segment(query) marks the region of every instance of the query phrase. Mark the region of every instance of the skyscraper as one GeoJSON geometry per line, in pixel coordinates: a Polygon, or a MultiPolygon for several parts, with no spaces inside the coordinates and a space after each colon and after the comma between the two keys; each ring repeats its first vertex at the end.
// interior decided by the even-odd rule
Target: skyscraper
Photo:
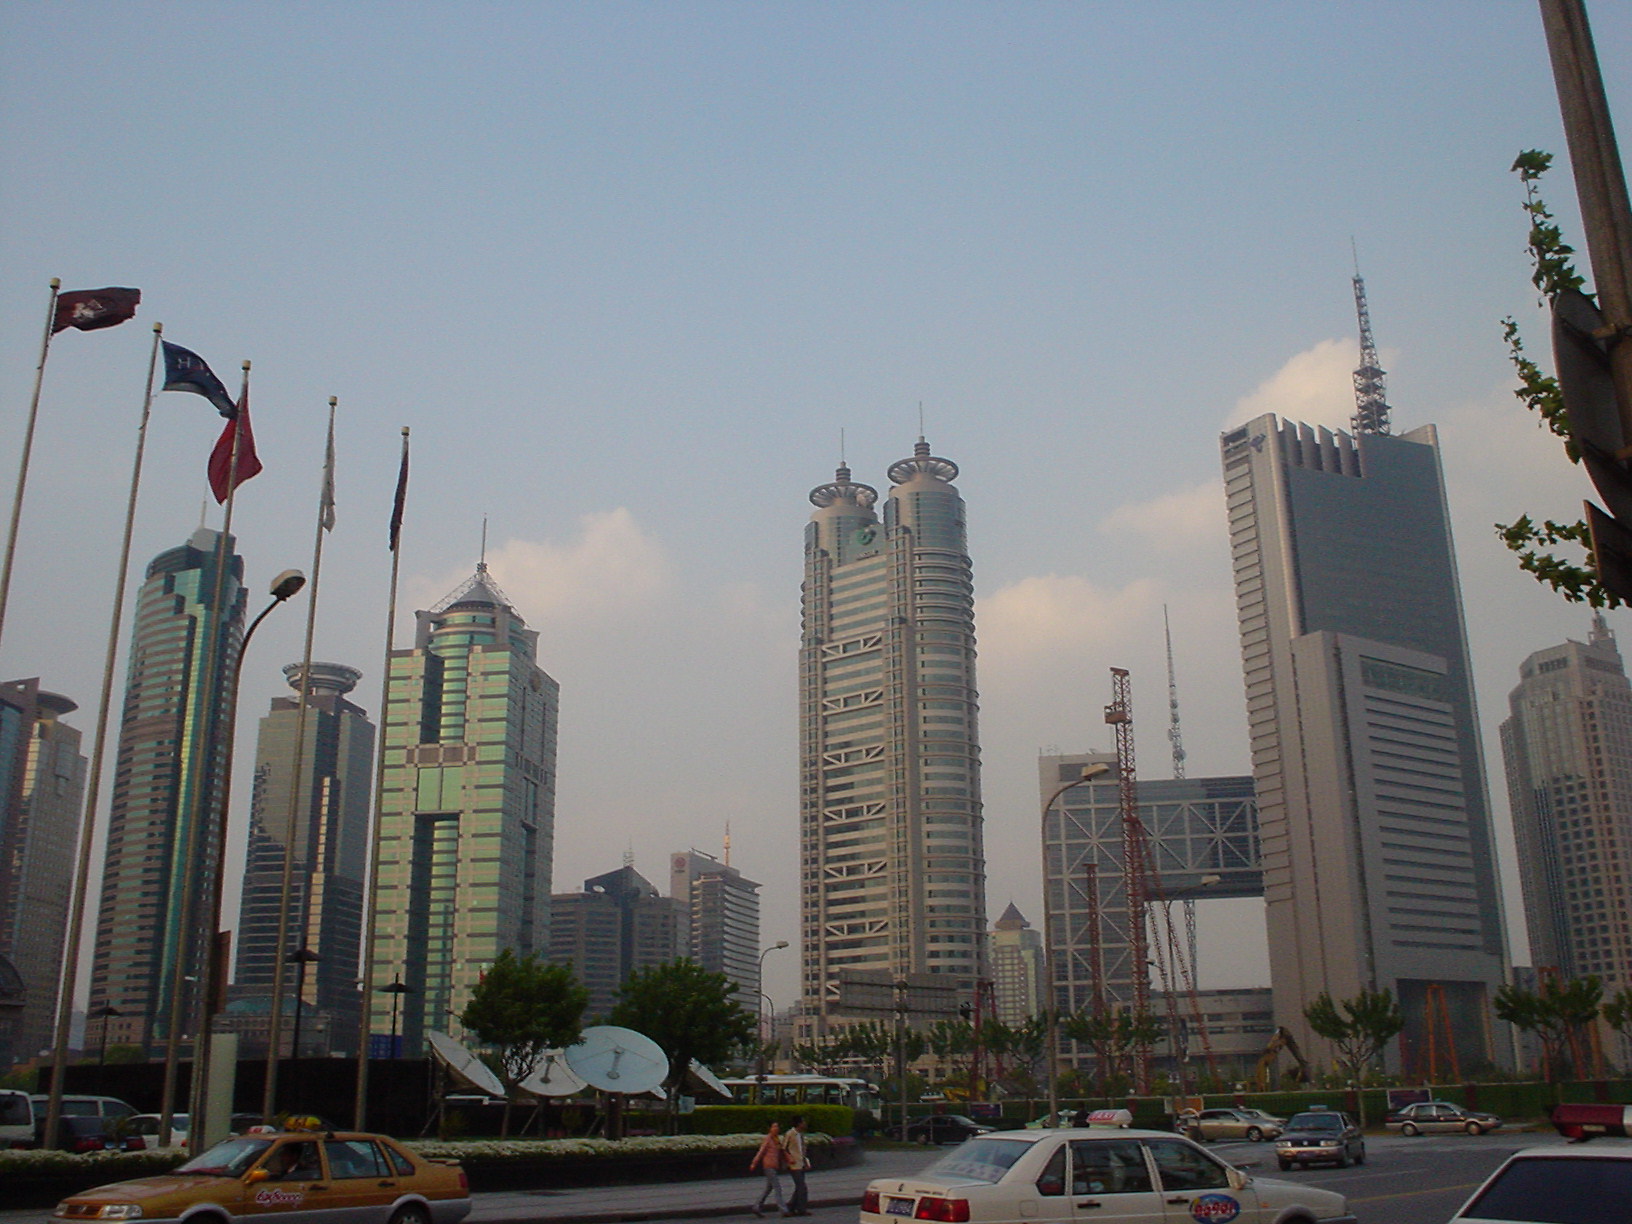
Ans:
{"type": "Polygon", "coordinates": [[[407,1054],[419,1052],[425,1029],[445,1029],[449,1012],[462,1009],[481,973],[507,948],[523,956],[547,951],[553,841],[558,685],[536,663],[537,639],[482,565],[472,577],[431,611],[418,611],[415,647],[391,654],[390,693],[384,718],[379,881],[373,964],[367,968],[374,1031],[385,1032],[381,1018],[390,1011],[377,993],[398,975],[413,992],[401,995],[401,1030],[407,1054]]]}
{"type": "Polygon", "coordinates": [[[569,966],[589,994],[585,1017],[604,1019],[615,1005],[618,990],[633,972],[673,961],[687,954],[689,915],[684,901],[664,896],[631,865],[585,880],[583,893],[552,896],[549,960],[569,966]]]}
{"type": "MultiPolygon", "coordinates": [[[[285,953],[305,950],[317,956],[303,975],[294,967],[285,981],[300,986],[303,1004],[319,1013],[322,1025],[303,1025],[303,1047],[326,1034],[324,1049],[353,1050],[358,1026],[358,979],[367,866],[374,731],[365,711],[346,699],[362,673],[340,663],[311,664],[301,760],[301,782],[294,809],[294,849],[285,953]]],[[[299,697],[276,697],[260,722],[240,918],[235,995],[266,1000],[274,981],[277,933],[290,818],[299,697]]],[[[302,668],[298,663],[283,668],[290,686],[299,694],[302,668]]]]}
{"type": "Polygon", "coordinates": [[[1302,1009],[1323,991],[1340,1000],[1366,989],[1391,989],[1408,1022],[1400,1045],[1408,1063],[1424,1046],[1426,1016],[1447,1018],[1463,1067],[1495,1057],[1488,1026],[1490,1000],[1505,976],[1505,944],[1470,667],[1436,434],[1431,425],[1393,436],[1373,356],[1357,372],[1363,430],[1351,435],[1262,416],[1221,437],[1262,859],[1276,1020],[1318,1050],[1302,1009]]]}
{"type": "Polygon", "coordinates": [[[739,1005],[756,1015],[760,1013],[760,917],[759,884],[743,876],[739,870],[712,856],[694,849],[671,854],[669,895],[685,905],[687,929],[682,937],[683,952],[706,971],[723,974],[737,984],[739,1005]]]}
{"type": "Polygon", "coordinates": [[[25,992],[22,1008],[0,1012],[0,1067],[31,1058],[50,1043],[54,1028],[86,764],[80,749],[81,732],[59,720],[77,707],[69,698],[39,689],[38,678],[0,683],[0,955],[9,959],[21,977],[25,992]]]}
{"type": "Polygon", "coordinates": [[[997,1019],[1005,1025],[1018,1026],[1043,1013],[1046,1006],[1047,982],[1043,939],[1012,902],[995,923],[990,937],[993,996],[997,1019]]]}
{"type": "Polygon", "coordinates": [[[217,731],[226,716],[227,686],[218,679],[236,665],[244,618],[243,562],[227,539],[224,568],[217,568],[218,532],[200,527],[185,545],[163,552],[149,564],[137,601],[113,788],[90,992],[90,1016],[111,1005],[120,1015],[105,1021],[93,1020],[87,1038],[115,1042],[146,1043],[168,1035],[172,994],[180,973],[185,1007],[192,1008],[199,1000],[186,998],[185,979],[198,977],[208,943],[208,914],[204,883],[221,871],[210,834],[219,805],[225,744],[217,731]]]}
{"type": "Polygon", "coordinates": [[[800,686],[802,1005],[806,1035],[826,1032],[839,1002],[838,978],[842,970],[863,970],[897,979],[907,974],[944,974],[970,997],[983,969],[985,871],[982,836],[972,576],[955,463],[935,456],[920,438],[911,457],[893,463],[882,524],[875,511],[876,490],[853,482],[847,466],[808,495],[816,508],[806,529],[800,686]]]}
{"type": "Polygon", "coordinates": [[[1632,985],[1632,919],[1628,915],[1629,884],[1632,880],[1632,692],[1616,642],[1602,615],[1595,613],[1587,642],[1570,641],[1529,655],[1520,667],[1520,682],[1509,696],[1511,715],[1500,727],[1532,959],[1539,970],[1553,969],[1567,979],[1593,973],[1603,981],[1607,995],[1632,985]]]}

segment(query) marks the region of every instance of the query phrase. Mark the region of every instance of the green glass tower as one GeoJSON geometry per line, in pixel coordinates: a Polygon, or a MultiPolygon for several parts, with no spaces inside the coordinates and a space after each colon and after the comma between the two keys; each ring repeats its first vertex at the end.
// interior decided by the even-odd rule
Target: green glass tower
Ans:
{"type": "Polygon", "coordinates": [[[418,611],[415,647],[392,652],[388,702],[384,711],[379,873],[373,960],[367,971],[372,1032],[389,1037],[390,998],[381,989],[401,981],[399,1029],[404,1054],[420,1053],[426,1029],[446,1029],[449,1011],[461,1011],[481,973],[507,948],[521,955],[547,953],[553,838],[558,686],[536,663],[536,637],[491,578],[484,563],[471,578],[432,611],[418,611]]]}

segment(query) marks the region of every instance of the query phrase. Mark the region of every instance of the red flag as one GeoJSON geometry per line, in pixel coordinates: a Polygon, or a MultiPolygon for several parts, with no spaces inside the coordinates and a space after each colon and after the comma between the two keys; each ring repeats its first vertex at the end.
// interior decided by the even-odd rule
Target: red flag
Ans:
{"type": "Polygon", "coordinates": [[[114,326],[133,317],[141,298],[140,290],[132,288],[111,287],[93,290],[66,291],[58,294],[52,328],[53,334],[70,327],[88,331],[114,326]]]}
{"type": "Polygon", "coordinates": [[[262,471],[262,465],[257,456],[249,416],[247,389],[239,401],[237,416],[226,424],[211,454],[208,465],[208,478],[217,503],[224,503],[233,489],[262,471]],[[237,452],[236,474],[231,473],[234,431],[240,431],[237,452]]]}

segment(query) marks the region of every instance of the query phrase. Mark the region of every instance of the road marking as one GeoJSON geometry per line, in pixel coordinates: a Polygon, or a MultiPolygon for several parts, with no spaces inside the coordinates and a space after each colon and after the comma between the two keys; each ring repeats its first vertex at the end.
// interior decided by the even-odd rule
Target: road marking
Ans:
{"type": "Polygon", "coordinates": [[[1457,1191],[1471,1190],[1484,1183],[1480,1182],[1441,1186],[1401,1192],[1394,1194],[1348,1199],[1352,1203],[1385,1202],[1408,1197],[1457,1191]]]}

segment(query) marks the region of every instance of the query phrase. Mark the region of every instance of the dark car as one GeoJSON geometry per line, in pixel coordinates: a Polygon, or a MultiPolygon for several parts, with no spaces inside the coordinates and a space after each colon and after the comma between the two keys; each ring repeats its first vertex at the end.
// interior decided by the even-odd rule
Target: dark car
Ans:
{"type": "Polygon", "coordinates": [[[41,1136],[39,1145],[78,1153],[89,1152],[120,1147],[119,1141],[110,1135],[108,1124],[101,1117],[85,1115],[64,1115],[59,1118],[56,1142],[47,1144],[44,1139],[44,1120],[38,1123],[37,1133],[41,1136]]]}
{"type": "Polygon", "coordinates": [[[1347,1114],[1329,1109],[1315,1109],[1296,1114],[1287,1121],[1282,1135],[1276,1141],[1276,1153],[1281,1170],[1312,1164],[1329,1163],[1344,1169],[1351,1164],[1365,1164],[1366,1152],[1363,1134],[1347,1114]]]}
{"type": "Polygon", "coordinates": [[[1499,1116],[1443,1101],[1415,1102],[1389,1114],[1385,1117],[1385,1126],[1406,1136],[1428,1133],[1459,1132],[1475,1135],[1500,1128],[1504,1120],[1499,1116]]]}
{"type": "Polygon", "coordinates": [[[938,1114],[914,1119],[907,1125],[904,1137],[899,1126],[893,1127],[890,1133],[893,1138],[904,1138],[908,1141],[937,1145],[961,1143],[970,1138],[989,1133],[993,1128],[977,1123],[964,1115],[938,1114]]]}

